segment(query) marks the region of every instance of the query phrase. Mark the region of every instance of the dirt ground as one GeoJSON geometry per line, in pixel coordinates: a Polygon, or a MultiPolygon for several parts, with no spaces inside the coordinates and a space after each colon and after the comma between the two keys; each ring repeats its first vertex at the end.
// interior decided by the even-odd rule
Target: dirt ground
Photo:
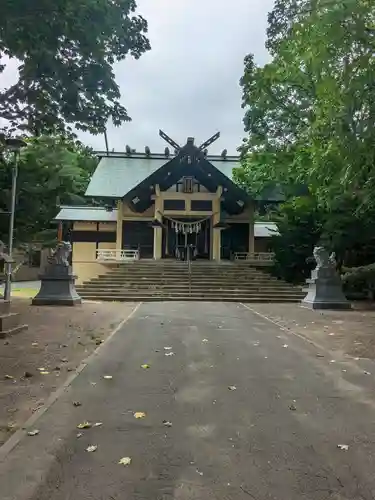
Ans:
{"type": "Polygon", "coordinates": [[[291,330],[307,338],[315,343],[331,350],[340,352],[354,357],[375,359],[375,310],[365,310],[365,305],[359,303],[354,306],[353,310],[347,311],[314,311],[296,304],[250,304],[249,307],[276,322],[281,326],[291,330]]]}
{"type": "Polygon", "coordinates": [[[64,382],[71,372],[77,368],[81,361],[90,355],[121,321],[129,315],[136,305],[129,303],[92,303],[88,302],[76,307],[38,307],[30,305],[30,300],[22,299],[14,299],[12,303],[13,311],[21,313],[23,322],[29,325],[28,329],[8,338],[0,340],[0,445],[34,412],[39,408],[53,391],[64,382]]]}

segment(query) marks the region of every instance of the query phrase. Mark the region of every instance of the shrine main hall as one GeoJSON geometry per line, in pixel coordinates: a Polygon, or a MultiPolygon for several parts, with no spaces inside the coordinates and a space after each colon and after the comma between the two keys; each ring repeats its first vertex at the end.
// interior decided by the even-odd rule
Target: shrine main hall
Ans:
{"type": "Polygon", "coordinates": [[[92,205],[76,206],[61,206],[57,218],[65,238],[71,241],[73,250],[72,257],[73,268],[80,281],[89,279],[99,274],[105,263],[144,259],[210,260],[218,262],[239,259],[258,261],[271,259],[269,248],[270,237],[275,233],[275,224],[254,222],[254,213],[259,201],[234,182],[233,173],[239,165],[239,156],[228,156],[225,149],[220,155],[209,155],[208,147],[219,137],[219,132],[201,145],[195,145],[194,138],[190,137],[182,147],[161,131],[160,136],[170,145],[161,153],[153,153],[147,146],[144,152],[138,152],[127,146],[125,152],[98,152],[99,162],[87,188],[86,195],[92,205]]]}

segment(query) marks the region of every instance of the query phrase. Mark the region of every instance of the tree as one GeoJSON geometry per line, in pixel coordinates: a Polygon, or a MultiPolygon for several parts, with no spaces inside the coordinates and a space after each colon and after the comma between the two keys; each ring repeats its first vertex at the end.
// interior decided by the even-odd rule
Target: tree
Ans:
{"type": "Polygon", "coordinates": [[[243,169],[258,181],[266,178],[286,182],[297,182],[306,183],[322,204],[328,205],[342,193],[352,191],[361,196],[363,205],[373,203],[373,192],[375,181],[375,130],[372,124],[375,117],[375,62],[373,55],[375,48],[375,5],[369,0],[334,2],[319,0],[288,0],[284,2],[279,0],[271,14],[267,45],[271,49],[272,61],[261,69],[255,65],[251,55],[245,59],[245,71],[241,83],[243,90],[243,106],[246,110],[244,121],[248,136],[242,147],[243,169]]]}
{"type": "MultiPolygon", "coordinates": [[[[51,232],[47,231],[58,211],[57,202],[64,204],[82,204],[86,202],[83,197],[91,176],[97,165],[97,159],[89,148],[84,147],[81,143],[70,138],[62,136],[42,136],[27,139],[27,145],[21,152],[18,171],[16,207],[15,234],[16,244],[20,244],[43,240],[50,237],[51,232]]],[[[8,212],[10,207],[12,157],[3,152],[0,169],[0,239],[7,241],[9,218],[8,212]]]]}
{"type": "Polygon", "coordinates": [[[369,0],[277,0],[269,19],[267,44],[272,60],[263,67],[256,66],[252,55],[246,56],[244,74],[241,80],[243,92],[244,123],[247,136],[240,149],[242,158],[241,166],[236,173],[237,181],[251,190],[259,191],[271,182],[287,185],[305,184],[309,189],[311,200],[317,206],[305,205],[302,211],[293,198],[280,209],[281,238],[275,238],[278,272],[287,274],[288,279],[305,273],[303,266],[303,247],[312,250],[312,244],[319,233],[319,240],[338,255],[341,264],[350,265],[367,264],[375,260],[375,233],[373,229],[375,177],[375,61],[375,4],[369,0]],[[320,228],[317,234],[312,228],[312,239],[303,232],[318,218],[320,228]],[[296,258],[296,270],[292,270],[296,258]],[[294,247],[294,255],[289,251],[294,247]]]}
{"type": "Polygon", "coordinates": [[[18,83],[0,92],[0,118],[8,120],[11,126],[25,129],[34,135],[64,130],[67,124],[74,124],[77,128],[95,133],[103,132],[109,118],[117,126],[130,118],[120,102],[120,93],[112,67],[115,62],[123,60],[128,53],[137,59],[151,47],[146,37],[147,23],[143,17],[134,14],[136,6],[135,0],[36,0],[32,1],[16,0],[3,0],[0,5],[0,74],[4,67],[4,56],[18,59],[20,63],[18,83]]]}
{"type": "Polygon", "coordinates": [[[276,218],[274,219],[277,224],[279,235],[272,237],[271,246],[275,256],[274,273],[279,277],[294,283],[300,283],[310,276],[310,271],[314,266],[311,258],[314,246],[320,241],[324,220],[323,215],[313,199],[309,197],[300,197],[289,201],[282,205],[276,218]]]}

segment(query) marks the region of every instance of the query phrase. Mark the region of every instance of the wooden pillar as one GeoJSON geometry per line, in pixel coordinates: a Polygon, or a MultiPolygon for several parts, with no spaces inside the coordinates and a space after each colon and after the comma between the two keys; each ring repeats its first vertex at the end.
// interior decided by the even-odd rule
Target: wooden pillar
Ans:
{"type": "Polygon", "coordinates": [[[57,238],[58,242],[61,242],[63,239],[63,222],[61,221],[59,221],[58,226],[58,231],[57,238]]]}
{"type": "Polygon", "coordinates": [[[249,245],[248,252],[250,253],[254,253],[255,249],[254,230],[254,223],[255,225],[254,216],[254,207],[252,204],[250,208],[249,227],[249,245]]]}
{"type": "Polygon", "coordinates": [[[117,214],[116,235],[116,250],[121,250],[123,247],[123,203],[120,199],[117,203],[117,214]]]}
{"type": "MultiPolygon", "coordinates": [[[[211,241],[212,249],[212,260],[219,262],[221,261],[221,229],[213,227],[212,236],[212,243],[211,241]]],[[[222,186],[219,186],[217,190],[217,197],[213,201],[213,213],[212,222],[213,226],[220,222],[221,212],[221,204],[222,186]]]]}
{"type": "MultiPolygon", "coordinates": [[[[154,243],[153,256],[156,261],[162,258],[162,227],[154,227],[154,243]]],[[[162,205],[163,201],[158,183],[155,187],[155,206],[154,219],[162,223],[162,213],[163,207],[162,205]]]]}

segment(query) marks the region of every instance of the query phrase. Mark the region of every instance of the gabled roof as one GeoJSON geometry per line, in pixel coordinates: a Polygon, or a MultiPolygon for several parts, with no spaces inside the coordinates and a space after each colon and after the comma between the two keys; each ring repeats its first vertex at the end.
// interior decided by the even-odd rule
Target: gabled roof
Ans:
{"type": "MultiPolygon", "coordinates": [[[[144,154],[135,154],[130,156],[125,154],[110,154],[107,156],[102,156],[86,191],[86,196],[102,198],[122,198],[143,181],[165,164],[174,159],[174,155],[167,159],[164,155],[157,155],[147,156],[144,154]]],[[[225,161],[219,156],[208,156],[207,159],[212,165],[229,179],[233,180],[233,169],[239,166],[238,157],[229,157],[225,161]]]]}
{"type": "Polygon", "coordinates": [[[158,169],[127,193],[124,199],[128,201],[129,207],[136,212],[143,212],[150,207],[153,202],[152,197],[154,193],[154,187],[157,183],[164,192],[185,176],[192,176],[201,184],[207,188],[210,192],[215,192],[219,186],[223,187],[222,203],[226,211],[232,214],[241,213],[251,198],[244,190],[237,185],[224,173],[205,157],[194,150],[192,145],[191,148],[182,149],[180,155],[175,157],[158,169]]]}

